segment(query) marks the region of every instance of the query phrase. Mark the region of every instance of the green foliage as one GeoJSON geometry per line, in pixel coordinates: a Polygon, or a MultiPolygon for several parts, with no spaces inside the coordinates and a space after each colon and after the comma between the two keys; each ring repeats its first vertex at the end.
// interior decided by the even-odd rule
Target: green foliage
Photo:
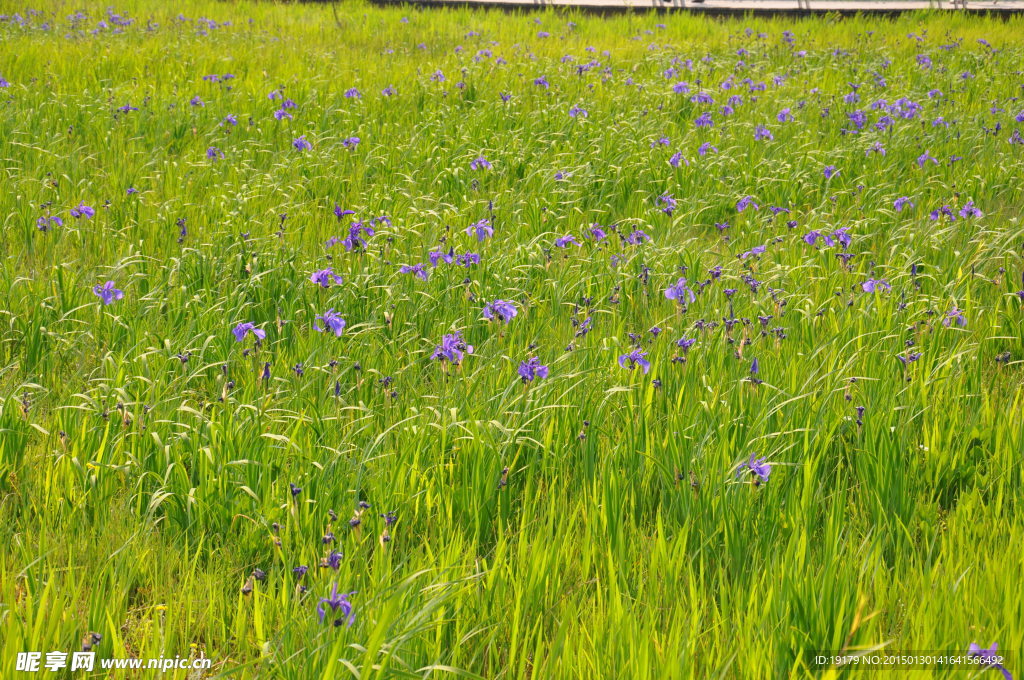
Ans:
{"type": "Polygon", "coordinates": [[[134,21],[120,30],[100,3],[76,21],[67,9],[0,24],[0,209],[0,678],[14,678],[17,651],[77,650],[86,632],[100,632],[99,657],[210,656],[214,675],[238,678],[781,678],[843,673],[813,666],[810,654],[872,649],[964,652],[971,641],[1019,653],[1024,635],[1022,480],[1022,275],[1024,146],[1009,143],[1020,106],[1023,23],[927,13],[894,19],[708,20],[680,15],[511,14],[372,7],[128,0],[115,10],[134,21]],[[399,272],[441,245],[482,255],[476,267],[439,264],[426,282],[399,272]],[[365,221],[388,214],[362,252],[324,244],[348,234],[335,203],[365,221]],[[352,595],[356,623],[334,627],[315,612],[334,584],[352,595]],[[922,105],[920,115],[879,131],[871,102],[906,97],[922,105]],[[723,273],[684,310],[663,295],[684,268],[694,288],[718,265],[723,273]],[[457,329],[474,349],[458,367],[431,360],[436,344],[457,329]],[[842,228],[852,236],[849,265],[803,234],[842,228]],[[584,238],[592,223],[652,236],[640,245],[584,238]],[[929,220],[930,210],[971,201],[984,217],[929,220]],[[520,312],[509,324],[482,319],[484,305],[512,299],[520,312]],[[765,485],[736,472],[753,452],[773,465],[765,485]],[[333,307],[348,323],[341,336],[313,331],[315,318],[333,307]],[[619,368],[641,334],[651,373],[619,368]],[[516,367],[536,355],[551,376],[524,386],[516,367]],[[264,343],[236,342],[230,329],[245,321],[267,331],[264,343]],[[112,279],[125,298],[104,307],[91,288],[112,279]],[[671,89],[680,79],[716,98],[709,107],[671,89]],[[324,290],[308,278],[329,265],[345,282],[324,290]],[[291,119],[275,120],[273,90],[296,102],[291,119]],[[480,243],[464,229],[491,216],[496,235],[480,243]],[[847,114],[867,110],[872,123],[856,132],[847,114]],[[717,113],[732,93],[744,97],[731,117],[717,113]],[[866,279],[886,279],[892,291],[863,292],[866,279]],[[344,553],[337,570],[319,566],[333,548],[344,553]],[[952,308],[964,310],[967,326],[942,323],[952,308]],[[665,193],[679,201],[671,216],[655,203],[665,193]],[[713,111],[715,128],[693,126],[702,110],[713,111]],[[68,215],[81,202],[96,208],[92,219],[68,215]],[[754,126],[767,125],[775,139],[754,142],[754,126]],[[737,213],[736,202],[748,194],[761,206],[737,213]],[[761,385],[750,382],[750,358],[759,358],[761,385]],[[676,339],[696,338],[683,363],[676,339]],[[912,349],[922,357],[904,367],[896,357],[912,349]],[[910,196],[916,207],[895,211],[897,197],[910,196]],[[241,592],[254,568],[268,574],[241,592]],[[568,233],[584,245],[554,247],[568,233]],[[62,217],[41,232],[38,218],[62,217]],[[843,101],[855,83],[861,102],[843,101]],[[494,167],[471,170],[480,155],[494,167]]]}

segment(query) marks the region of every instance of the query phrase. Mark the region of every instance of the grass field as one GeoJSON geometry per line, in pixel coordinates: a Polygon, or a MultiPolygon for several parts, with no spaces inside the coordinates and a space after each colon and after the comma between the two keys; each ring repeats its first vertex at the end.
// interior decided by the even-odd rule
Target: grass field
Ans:
{"type": "Polygon", "coordinates": [[[1024,635],[1022,463],[1024,400],[1024,23],[930,13],[892,19],[706,20],[684,16],[533,14],[207,1],[25,5],[0,3],[0,677],[465,678],[765,678],[845,676],[847,667],[815,655],[925,653],[954,657],[909,671],[877,670],[871,677],[1001,677],[1021,670],[1024,635]],[[19,672],[19,652],[79,652],[85,642],[98,658],[210,658],[210,670],[19,672]],[[963,660],[971,643],[1006,652],[1000,668],[963,660]]]}

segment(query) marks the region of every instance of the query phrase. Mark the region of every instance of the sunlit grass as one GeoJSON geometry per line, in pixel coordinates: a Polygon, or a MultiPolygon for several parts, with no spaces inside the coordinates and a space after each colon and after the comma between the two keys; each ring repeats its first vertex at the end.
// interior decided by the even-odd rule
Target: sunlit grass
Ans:
{"type": "MultiPolygon", "coordinates": [[[[99,657],[207,655],[224,677],[742,678],[807,677],[843,671],[814,666],[812,656],[870,649],[965,654],[968,644],[998,642],[1018,672],[1023,630],[1022,424],[1024,139],[1021,23],[934,13],[892,19],[708,20],[677,15],[511,14],[370,6],[128,1],[109,16],[104,4],[36,13],[0,2],[0,285],[0,678],[14,678],[18,651],[76,651],[87,632],[100,632],[99,657]],[[351,595],[355,624],[334,626],[315,612],[334,584],[351,595]],[[443,337],[458,330],[473,349],[457,367],[431,358],[443,337]],[[345,250],[351,220],[383,217],[364,249],[345,250]],[[483,319],[483,307],[500,298],[518,307],[511,323],[483,319]],[[684,310],[663,293],[683,275],[696,295],[684,310]],[[516,369],[535,355],[551,374],[525,385],[516,369]],[[330,308],[347,322],[340,337],[313,328],[330,308]],[[771,467],[766,484],[741,467],[754,453],[771,467]],[[125,297],[104,306],[92,288],[109,280],[125,297]],[[650,373],[618,364],[640,344],[650,373]],[[231,329],[246,321],[267,334],[236,342],[231,329]],[[309,275],[330,266],[343,282],[322,288],[309,275]],[[429,253],[480,254],[468,269],[429,253]],[[480,242],[465,229],[487,218],[495,235],[480,242]],[[804,237],[846,229],[849,246],[804,237]],[[425,263],[428,281],[399,269],[425,263]],[[715,127],[693,123],[708,110],[715,127]],[[96,214],[72,217],[82,202],[96,214]]],[[[972,677],[976,666],[917,671],[972,677]]]]}

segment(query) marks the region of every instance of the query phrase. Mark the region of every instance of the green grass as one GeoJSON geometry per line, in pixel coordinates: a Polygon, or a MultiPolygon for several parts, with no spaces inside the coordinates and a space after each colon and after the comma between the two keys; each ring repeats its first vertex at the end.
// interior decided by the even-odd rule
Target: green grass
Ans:
{"type": "MultiPolygon", "coordinates": [[[[107,3],[93,3],[76,23],[67,3],[35,16],[3,0],[0,42],[0,281],[0,678],[15,678],[18,651],[76,651],[88,631],[102,634],[98,657],[210,656],[213,675],[236,678],[774,678],[846,675],[810,655],[872,649],[963,654],[970,643],[1001,643],[1009,670],[1021,671],[1024,627],[1022,491],[1024,288],[1024,145],[1010,142],[1023,106],[1024,23],[937,13],[878,19],[725,20],[637,13],[613,18],[379,7],[127,0],[115,8],[135,22],[94,31],[107,3]],[[360,254],[324,242],[347,231],[335,203],[365,219],[390,215],[360,254]],[[482,256],[471,269],[440,263],[426,282],[398,271],[442,244],[482,256]],[[353,626],[321,625],[315,607],[334,584],[353,595],[353,626]],[[684,310],[663,295],[683,265],[694,289],[718,265],[722,273],[684,310]],[[457,368],[430,359],[436,345],[457,329],[475,349],[457,368]],[[921,111],[879,131],[873,101],[914,100],[921,111]],[[852,236],[848,266],[805,233],[843,228],[852,236]],[[583,238],[592,222],[652,237],[640,245],[583,238]],[[341,338],[312,331],[314,318],[332,307],[348,321],[341,338]],[[514,300],[520,313],[507,326],[480,314],[493,299],[514,300]],[[550,377],[524,385],[515,371],[531,355],[550,367],[550,377]],[[773,465],[765,485],[736,470],[753,452],[773,465]],[[248,320],[268,333],[261,346],[235,342],[230,329],[248,320]],[[640,334],[651,373],[619,368],[640,334]],[[715,104],[699,104],[671,89],[681,79],[712,94],[715,104]],[[319,567],[330,530],[344,556],[338,569],[319,567]],[[326,290],[310,282],[309,274],[330,265],[345,281],[326,290]],[[291,120],[274,120],[274,89],[298,103],[291,120]],[[957,213],[972,200],[983,217],[928,219],[943,204],[957,213]],[[125,297],[105,307],[91,288],[112,279],[125,297]],[[481,244],[464,229],[492,215],[496,235],[481,244]],[[76,220],[68,212],[84,200],[97,214],[76,220]],[[963,310],[967,326],[942,324],[952,308],[963,310]],[[889,282],[892,291],[863,292],[870,277],[889,282]],[[670,217],[655,202],[664,193],[679,201],[670,217]],[[730,117],[718,111],[732,94],[744,98],[730,117]],[[41,232],[36,220],[52,214],[64,223],[41,232]],[[715,128],[694,127],[702,111],[713,111],[715,128]],[[675,340],[698,340],[682,363],[675,340]],[[858,133],[847,115],[858,109],[868,117],[858,133]],[[754,126],[767,125],[775,138],[755,142],[754,126]],[[385,542],[383,512],[398,515],[385,542]],[[268,576],[241,592],[254,568],[268,576]],[[358,501],[372,505],[351,529],[358,501]],[[553,247],[567,233],[583,246],[553,247]],[[736,212],[747,194],[761,207],[736,212]],[[756,356],[763,384],[748,380],[756,356]],[[905,369],[896,355],[921,352],[905,369]],[[574,337],[587,316],[594,330],[574,337]],[[470,169],[480,155],[494,167],[470,169]],[[304,134],[312,150],[291,147],[304,134]],[[916,205],[896,212],[900,195],[916,205]]],[[[975,677],[978,668],[946,666],[913,672],[880,670],[877,677],[975,677]]]]}

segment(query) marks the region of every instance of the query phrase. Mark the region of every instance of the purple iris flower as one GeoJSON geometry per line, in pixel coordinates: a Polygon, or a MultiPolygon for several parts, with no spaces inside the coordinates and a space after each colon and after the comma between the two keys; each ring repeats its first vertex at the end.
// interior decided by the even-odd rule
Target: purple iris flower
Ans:
{"type": "Polygon", "coordinates": [[[891,290],[891,286],[886,280],[870,278],[861,284],[863,291],[868,293],[872,293],[883,290],[889,291],[891,290]]]}
{"type": "Polygon", "coordinates": [[[923,168],[929,160],[936,165],[940,162],[938,160],[930,155],[928,151],[925,151],[922,155],[917,158],[916,162],[919,168],[923,168]]]}
{"type": "Polygon", "coordinates": [[[706,128],[714,127],[714,122],[712,117],[709,112],[704,112],[694,120],[695,127],[706,128]]]}
{"type": "Polygon", "coordinates": [[[475,235],[480,242],[484,241],[485,239],[493,236],[494,230],[490,220],[486,218],[472,224],[466,228],[465,232],[470,235],[475,235]]]}
{"type": "Polygon", "coordinates": [[[108,281],[102,285],[98,284],[93,288],[94,294],[101,298],[103,305],[109,305],[116,300],[121,300],[124,296],[123,291],[115,288],[113,281],[108,281]]]}
{"type": "Polygon", "coordinates": [[[983,216],[983,214],[975,205],[973,201],[968,201],[959,212],[960,217],[965,218],[972,217],[979,218],[983,216]]]}
{"type": "Polygon", "coordinates": [[[688,352],[691,347],[696,343],[696,339],[686,338],[682,338],[676,342],[676,345],[681,348],[684,352],[688,352]]]}
{"type": "Polygon", "coordinates": [[[472,355],[474,350],[473,346],[467,344],[462,337],[461,332],[457,332],[443,336],[441,344],[436,346],[431,358],[441,361],[446,361],[457,366],[462,361],[464,352],[472,355]]]}
{"type": "Polygon", "coordinates": [[[342,141],[342,145],[344,148],[351,149],[355,148],[361,141],[359,137],[352,136],[347,138],[342,141]]]}
{"type": "Polygon", "coordinates": [[[299,151],[304,151],[312,149],[311,143],[303,135],[293,140],[292,146],[299,151]]]}
{"type": "Polygon", "coordinates": [[[677,208],[677,201],[670,194],[665,194],[658,197],[657,202],[662,206],[661,211],[666,214],[671,216],[677,208]]]}
{"type": "Polygon", "coordinates": [[[673,167],[678,168],[681,163],[685,163],[688,167],[689,161],[682,157],[682,152],[677,151],[671,156],[669,160],[669,164],[673,167]]]}
{"type": "Polygon", "coordinates": [[[976,643],[970,643],[968,657],[978,657],[985,668],[992,668],[1000,670],[1005,680],[1013,680],[1010,672],[999,662],[1002,657],[998,652],[998,643],[993,643],[989,649],[982,648],[976,643]]]}
{"type": "Polygon", "coordinates": [[[360,235],[365,233],[367,237],[371,237],[375,235],[375,231],[372,227],[364,225],[362,222],[355,222],[350,225],[348,236],[342,242],[348,252],[361,248],[366,248],[368,242],[360,235]]]}
{"type": "Polygon", "coordinates": [[[698,149],[698,155],[703,156],[709,153],[718,153],[718,149],[712,145],[708,142],[704,142],[698,149]]]}
{"type": "Polygon", "coordinates": [[[635,229],[623,240],[630,245],[639,245],[650,240],[650,238],[646,233],[639,229],[635,229]]]}
{"type": "Polygon", "coordinates": [[[567,235],[562,237],[557,238],[554,243],[556,247],[561,248],[567,248],[571,244],[580,245],[573,235],[567,235]]]}
{"type": "Polygon", "coordinates": [[[575,105],[568,112],[569,116],[574,118],[579,117],[587,118],[589,114],[587,110],[575,105]]]}
{"type": "Polygon", "coordinates": [[[413,265],[401,265],[399,272],[405,274],[411,273],[422,280],[427,281],[429,277],[429,272],[424,264],[420,263],[413,265]]]}
{"type": "Polygon", "coordinates": [[[592,224],[588,231],[588,237],[593,239],[596,241],[602,241],[607,238],[607,233],[601,226],[597,224],[592,224]]]}
{"type": "Polygon", "coordinates": [[[313,327],[317,332],[333,332],[336,337],[340,337],[346,325],[346,321],[331,308],[323,314],[316,317],[313,327]]]}
{"type": "Polygon", "coordinates": [[[468,253],[461,254],[456,257],[456,264],[468,268],[472,265],[480,263],[480,255],[467,252],[468,253]]]}
{"type": "Polygon", "coordinates": [[[470,166],[472,170],[488,169],[492,169],[492,165],[488,160],[482,156],[481,156],[471,161],[470,166]]]}
{"type": "Polygon", "coordinates": [[[835,165],[827,165],[824,169],[823,173],[826,180],[830,179],[835,175],[839,174],[839,171],[835,165]]]}
{"type": "Polygon", "coordinates": [[[274,111],[273,116],[276,120],[280,121],[285,120],[292,120],[293,116],[290,112],[283,108],[274,111]]]}
{"type": "Polygon", "coordinates": [[[344,96],[346,98],[361,98],[362,96],[359,90],[353,87],[345,91],[344,96]]]}
{"type": "Polygon", "coordinates": [[[955,307],[947,313],[943,321],[944,327],[949,327],[955,322],[959,327],[967,327],[967,320],[962,311],[955,307]]]}
{"type": "Polygon", "coordinates": [[[324,288],[328,288],[331,286],[332,282],[338,284],[342,283],[342,277],[334,272],[332,267],[314,272],[310,277],[310,281],[319,285],[324,288]]]}
{"type": "Polygon", "coordinates": [[[894,202],[894,209],[898,212],[900,212],[906,207],[914,208],[914,204],[909,197],[903,196],[897,198],[894,202]]]}
{"type": "Polygon", "coordinates": [[[84,218],[88,219],[94,217],[95,211],[92,207],[85,205],[83,201],[78,206],[70,210],[70,215],[75,218],[84,218]]]}
{"type": "Polygon", "coordinates": [[[538,378],[544,379],[548,377],[549,373],[549,368],[545,365],[541,365],[538,357],[531,357],[529,360],[521,362],[517,371],[524,384],[527,384],[538,378]]]}
{"type": "Polygon", "coordinates": [[[747,461],[741,464],[737,470],[736,476],[739,477],[744,470],[749,470],[752,476],[756,477],[754,483],[759,486],[760,484],[768,481],[771,471],[771,467],[765,458],[757,458],[756,453],[752,453],[747,461]]]}
{"type": "Polygon", "coordinates": [[[765,140],[769,140],[769,141],[774,139],[772,134],[767,127],[761,125],[757,125],[754,132],[754,137],[755,141],[765,140]]]}
{"type": "Polygon", "coordinates": [[[915,362],[921,358],[922,353],[918,352],[911,352],[905,355],[897,355],[897,357],[905,366],[910,363],[915,362]]]}
{"type": "Polygon", "coordinates": [[[355,211],[347,209],[343,209],[337,204],[335,204],[333,210],[334,214],[339,220],[346,216],[355,214],[355,211]]]}
{"type": "Polygon", "coordinates": [[[51,225],[55,225],[59,227],[63,226],[63,220],[58,216],[43,216],[38,218],[36,225],[39,230],[45,232],[51,228],[51,225]]]}
{"type": "Polygon", "coordinates": [[[748,207],[752,206],[754,210],[759,210],[759,205],[755,201],[754,196],[747,195],[739,200],[736,205],[737,212],[741,212],[745,211],[748,207]]]}
{"type": "Polygon", "coordinates": [[[194,107],[204,107],[205,105],[202,99],[198,95],[193,97],[190,101],[190,105],[194,107]]]}
{"type": "Polygon", "coordinates": [[[619,356],[618,362],[621,367],[626,368],[628,363],[629,370],[635,370],[636,366],[640,366],[644,374],[647,374],[650,368],[650,362],[646,359],[647,353],[638,348],[629,353],[619,356]]]}
{"type": "Polygon", "coordinates": [[[518,311],[513,302],[497,299],[499,300],[495,300],[484,308],[482,313],[485,319],[491,320],[496,318],[501,321],[508,323],[517,315],[518,311]]]}
{"type": "Polygon", "coordinates": [[[447,264],[451,264],[455,259],[454,249],[450,247],[448,252],[440,251],[430,251],[428,256],[432,266],[436,267],[439,261],[443,261],[447,264]]]}
{"type": "Polygon", "coordinates": [[[258,340],[262,340],[266,338],[266,332],[258,328],[252,322],[244,322],[239,324],[231,330],[235,337],[237,342],[242,342],[248,333],[252,333],[258,340]]]}
{"type": "Polygon", "coordinates": [[[219,148],[215,147],[209,147],[206,152],[206,156],[208,159],[215,160],[219,158],[222,159],[224,158],[224,154],[219,148]]]}
{"type": "Polygon", "coordinates": [[[695,292],[688,286],[686,277],[680,277],[676,283],[669,287],[663,292],[666,298],[677,301],[682,305],[687,297],[690,303],[695,302],[695,292]]]}
{"type": "Polygon", "coordinates": [[[348,626],[352,625],[355,619],[352,605],[349,600],[349,597],[353,596],[355,592],[340,594],[337,589],[337,584],[333,583],[332,591],[330,596],[319,600],[317,611],[321,623],[323,622],[326,614],[326,610],[325,605],[331,609],[333,614],[340,612],[340,617],[334,621],[334,625],[340,625],[344,621],[348,626]]]}

